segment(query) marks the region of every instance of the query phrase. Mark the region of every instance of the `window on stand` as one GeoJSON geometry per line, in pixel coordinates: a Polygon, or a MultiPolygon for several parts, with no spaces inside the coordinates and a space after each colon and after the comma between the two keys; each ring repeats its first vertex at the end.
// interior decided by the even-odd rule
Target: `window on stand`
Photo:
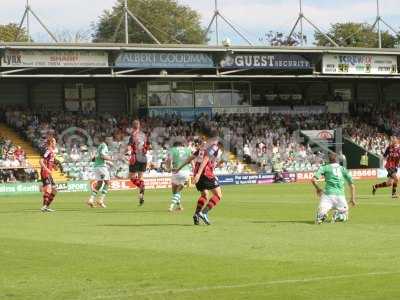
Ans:
{"type": "Polygon", "coordinates": [[[147,86],[146,82],[142,82],[137,85],[137,92],[136,96],[138,103],[139,108],[147,108],[147,86]]]}
{"type": "Polygon", "coordinates": [[[148,90],[149,106],[171,106],[171,93],[170,82],[149,82],[148,86],[148,90]]]}
{"type": "Polygon", "coordinates": [[[214,105],[213,85],[212,82],[195,82],[195,103],[196,107],[213,107],[214,105]]]}
{"type": "Polygon", "coordinates": [[[235,106],[250,105],[250,84],[246,82],[233,82],[232,85],[232,105],[235,106]]]}
{"type": "Polygon", "coordinates": [[[272,104],[273,104],[274,99],[278,96],[274,93],[274,86],[272,85],[258,84],[253,84],[252,87],[252,94],[251,92],[252,100],[252,104],[255,106],[268,106],[272,104]]]}
{"type": "Polygon", "coordinates": [[[194,105],[193,92],[193,82],[189,81],[186,82],[172,82],[172,84],[171,105],[174,107],[193,107],[194,105]]]}
{"type": "Polygon", "coordinates": [[[231,82],[216,82],[214,83],[215,97],[215,106],[218,107],[231,106],[232,104],[232,87],[231,82]]]}
{"type": "Polygon", "coordinates": [[[91,85],[83,85],[81,88],[81,101],[82,111],[86,113],[92,113],[96,111],[95,91],[95,87],[91,85]]]}
{"type": "Polygon", "coordinates": [[[90,84],[85,84],[79,83],[77,84],[65,84],[64,89],[64,99],[65,107],[67,111],[76,112],[92,113],[96,111],[96,93],[94,85],[90,84]]]}

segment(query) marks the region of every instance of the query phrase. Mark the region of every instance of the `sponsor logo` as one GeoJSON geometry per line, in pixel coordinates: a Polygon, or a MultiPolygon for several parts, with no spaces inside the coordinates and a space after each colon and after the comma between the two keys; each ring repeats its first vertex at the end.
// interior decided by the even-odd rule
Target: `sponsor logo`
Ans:
{"type": "Polygon", "coordinates": [[[311,180],[314,176],[314,172],[300,172],[298,173],[297,174],[297,181],[307,181],[311,180]]]}
{"type": "Polygon", "coordinates": [[[317,136],[320,139],[326,140],[330,140],[333,139],[333,135],[332,132],[328,131],[320,131],[317,136]]]}
{"type": "Polygon", "coordinates": [[[350,170],[350,172],[353,178],[356,179],[362,179],[377,178],[378,176],[378,170],[376,169],[357,169],[353,170],[350,170]]]}

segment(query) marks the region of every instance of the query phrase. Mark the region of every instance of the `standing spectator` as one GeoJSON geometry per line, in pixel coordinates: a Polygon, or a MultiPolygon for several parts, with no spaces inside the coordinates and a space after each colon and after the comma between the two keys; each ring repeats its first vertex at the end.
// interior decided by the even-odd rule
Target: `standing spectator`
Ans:
{"type": "Polygon", "coordinates": [[[20,166],[25,166],[25,162],[26,156],[25,151],[20,147],[22,146],[17,146],[16,150],[14,152],[14,158],[18,161],[20,166]]]}
{"type": "Polygon", "coordinates": [[[361,156],[360,162],[360,166],[363,168],[368,168],[369,164],[369,160],[368,153],[367,150],[364,154],[364,155],[361,156]]]}

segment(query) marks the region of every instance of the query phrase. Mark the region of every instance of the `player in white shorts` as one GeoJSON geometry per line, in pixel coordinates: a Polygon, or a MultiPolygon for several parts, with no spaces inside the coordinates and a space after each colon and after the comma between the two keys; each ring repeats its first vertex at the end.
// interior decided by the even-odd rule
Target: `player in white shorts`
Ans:
{"type": "Polygon", "coordinates": [[[91,207],[99,206],[100,207],[105,208],[106,206],[104,202],[106,196],[108,192],[108,188],[109,182],[111,178],[109,168],[112,164],[112,159],[109,153],[108,147],[104,137],[102,135],[101,142],[97,149],[95,159],[94,157],[94,162],[95,178],[96,182],[92,189],[92,193],[87,203],[91,207]],[[99,193],[102,193],[97,200],[96,199],[99,193]]]}
{"type": "Polygon", "coordinates": [[[356,205],[355,194],[355,186],[351,176],[346,168],[337,163],[337,158],[335,153],[331,153],[329,156],[329,163],[320,167],[314,176],[312,182],[320,199],[316,220],[317,225],[327,221],[329,211],[334,210],[332,222],[343,221],[348,221],[348,205],[345,196],[345,183],[347,183],[351,190],[351,198],[350,203],[354,206],[356,205]],[[325,180],[325,189],[323,190],[320,188],[317,182],[321,177],[322,175],[325,180]]]}
{"type": "Polygon", "coordinates": [[[93,168],[95,169],[95,179],[98,181],[107,181],[111,179],[111,177],[109,167],[108,165],[104,165],[106,166],[97,167],[93,168]]]}
{"type": "Polygon", "coordinates": [[[171,177],[171,183],[174,185],[180,186],[184,186],[189,180],[191,173],[191,171],[187,170],[182,170],[177,173],[173,173],[171,177]]]}
{"type": "Polygon", "coordinates": [[[190,180],[191,170],[189,165],[177,172],[173,171],[180,166],[192,155],[191,151],[188,147],[184,146],[182,142],[177,141],[170,150],[167,162],[167,166],[168,165],[172,171],[171,183],[172,185],[172,194],[171,203],[169,209],[170,213],[176,210],[183,210],[181,202],[181,192],[185,184],[190,180]]]}

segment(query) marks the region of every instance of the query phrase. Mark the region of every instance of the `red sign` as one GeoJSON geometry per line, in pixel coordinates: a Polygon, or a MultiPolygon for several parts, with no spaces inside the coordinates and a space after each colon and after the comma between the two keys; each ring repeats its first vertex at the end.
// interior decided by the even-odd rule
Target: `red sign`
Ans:
{"type": "Polygon", "coordinates": [[[378,178],[378,170],[376,169],[352,169],[354,170],[349,170],[354,180],[355,179],[374,179],[378,178]]]}
{"type": "Polygon", "coordinates": [[[299,182],[304,182],[309,181],[313,178],[315,173],[313,172],[299,172],[297,173],[296,174],[296,181],[299,182]]]}
{"type": "MultiPolygon", "coordinates": [[[[151,189],[170,188],[171,186],[171,177],[167,176],[169,177],[154,177],[144,178],[146,189],[151,189]]],[[[129,180],[111,180],[110,183],[109,189],[112,190],[127,190],[136,189],[137,187],[129,180]]],[[[92,181],[92,188],[96,181],[92,181]]]]}
{"type": "Polygon", "coordinates": [[[329,140],[333,139],[333,134],[329,131],[320,131],[318,134],[318,138],[324,140],[329,140]]]}
{"type": "MultiPolygon", "coordinates": [[[[374,179],[378,178],[378,170],[376,169],[353,169],[349,171],[353,179],[359,180],[360,179],[374,179]]],[[[313,172],[298,172],[297,174],[296,172],[297,178],[297,182],[305,182],[309,181],[313,178],[315,173],[313,172]]]]}

